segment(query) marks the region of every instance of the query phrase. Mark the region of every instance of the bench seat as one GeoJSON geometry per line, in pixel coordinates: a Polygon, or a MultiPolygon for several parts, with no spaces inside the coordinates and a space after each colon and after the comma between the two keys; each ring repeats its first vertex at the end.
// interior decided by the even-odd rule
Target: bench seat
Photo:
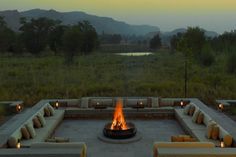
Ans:
{"type": "Polygon", "coordinates": [[[236,151],[236,149],[232,148],[223,148],[225,149],[217,148],[187,148],[189,149],[183,148],[161,148],[159,149],[158,150],[158,157],[235,157],[236,151]]]}
{"type": "Polygon", "coordinates": [[[46,125],[44,127],[35,129],[36,135],[33,139],[26,140],[22,140],[21,142],[22,146],[27,147],[29,147],[32,143],[39,142],[43,142],[52,134],[55,129],[60,123],[63,119],[65,110],[64,112],[64,110],[55,110],[55,114],[53,116],[49,117],[45,117],[46,123],[46,125]]]}
{"type": "Polygon", "coordinates": [[[219,145],[220,141],[219,140],[215,140],[209,139],[206,137],[206,131],[207,129],[205,125],[203,124],[197,124],[193,122],[192,121],[192,117],[185,114],[184,113],[184,109],[175,108],[175,115],[177,119],[184,128],[191,136],[195,138],[199,141],[204,142],[212,142],[216,145],[219,145]]]}

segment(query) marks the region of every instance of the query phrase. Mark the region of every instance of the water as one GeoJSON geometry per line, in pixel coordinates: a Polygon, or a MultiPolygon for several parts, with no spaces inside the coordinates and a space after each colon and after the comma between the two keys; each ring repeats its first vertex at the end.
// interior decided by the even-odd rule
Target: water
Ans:
{"type": "Polygon", "coordinates": [[[153,55],[153,53],[151,52],[131,52],[127,53],[116,53],[116,55],[127,56],[144,56],[153,55]]]}

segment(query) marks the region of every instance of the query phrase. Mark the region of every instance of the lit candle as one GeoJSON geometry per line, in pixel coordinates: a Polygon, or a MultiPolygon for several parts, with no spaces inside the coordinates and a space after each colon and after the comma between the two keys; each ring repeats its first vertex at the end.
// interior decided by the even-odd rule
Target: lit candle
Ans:
{"type": "Polygon", "coordinates": [[[21,146],[20,141],[18,141],[16,147],[18,149],[20,149],[21,146]]]}
{"type": "Polygon", "coordinates": [[[223,104],[219,104],[218,108],[222,111],[223,111],[224,107],[224,105],[223,104]]]}
{"type": "Polygon", "coordinates": [[[59,102],[57,100],[55,105],[56,109],[58,109],[59,105],[59,102]]]}
{"type": "Polygon", "coordinates": [[[185,107],[184,106],[184,103],[182,99],[180,103],[181,108],[185,107]]]}
{"type": "Polygon", "coordinates": [[[223,141],[220,142],[220,147],[223,148],[225,147],[225,145],[223,141]]]}
{"type": "Polygon", "coordinates": [[[21,112],[22,108],[20,104],[17,104],[16,106],[16,110],[17,112],[21,112]]]}

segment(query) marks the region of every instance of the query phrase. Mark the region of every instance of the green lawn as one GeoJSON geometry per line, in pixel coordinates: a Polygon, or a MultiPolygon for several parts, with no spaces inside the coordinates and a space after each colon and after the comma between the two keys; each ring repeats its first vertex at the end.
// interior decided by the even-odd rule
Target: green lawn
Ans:
{"type": "MultiPolygon", "coordinates": [[[[97,53],[92,55],[76,57],[75,64],[67,67],[64,63],[64,58],[60,56],[34,57],[0,57],[0,100],[15,100],[19,99],[25,101],[27,105],[32,105],[41,99],[48,98],[78,98],[84,96],[150,96],[173,97],[184,97],[184,63],[182,54],[170,54],[167,52],[159,52],[151,56],[135,57],[119,56],[112,54],[101,54],[97,53]]],[[[236,77],[233,75],[228,75],[225,71],[225,60],[223,55],[216,59],[216,63],[209,68],[203,67],[193,62],[189,68],[189,82],[188,97],[197,97],[209,103],[210,103],[216,98],[225,98],[236,99],[236,77]]]]}

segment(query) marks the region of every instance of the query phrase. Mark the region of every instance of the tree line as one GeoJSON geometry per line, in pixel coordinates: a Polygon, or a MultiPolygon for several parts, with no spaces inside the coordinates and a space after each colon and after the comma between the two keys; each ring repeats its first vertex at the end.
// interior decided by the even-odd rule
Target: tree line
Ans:
{"type": "Polygon", "coordinates": [[[36,19],[32,19],[28,21],[24,18],[20,18],[20,25],[19,32],[15,32],[9,28],[8,28],[6,23],[3,17],[0,17],[0,52],[11,52],[15,54],[19,54],[26,51],[34,55],[39,55],[43,51],[48,48],[56,54],[60,52],[64,52],[66,57],[67,61],[72,61],[74,56],[78,53],[85,55],[91,53],[99,44],[98,36],[96,31],[94,27],[87,21],[78,22],[77,24],[69,26],[67,25],[62,25],[61,21],[49,19],[44,17],[36,19]]]}
{"type": "Polygon", "coordinates": [[[190,57],[197,61],[199,63],[204,66],[211,66],[215,61],[215,59],[216,55],[224,53],[227,57],[227,68],[228,72],[232,73],[236,73],[236,61],[235,63],[236,57],[236,31],[226,32],[218,36],[210,38],[211,37],[206,37],[205,34],[204,30],[198,27],[189,27],[185,33],[179,33],[175,35],[171,38],[170,44],[171,52],[174,52],[173,53],[177,51],[183,52],[186,57],[190,57]]]}

